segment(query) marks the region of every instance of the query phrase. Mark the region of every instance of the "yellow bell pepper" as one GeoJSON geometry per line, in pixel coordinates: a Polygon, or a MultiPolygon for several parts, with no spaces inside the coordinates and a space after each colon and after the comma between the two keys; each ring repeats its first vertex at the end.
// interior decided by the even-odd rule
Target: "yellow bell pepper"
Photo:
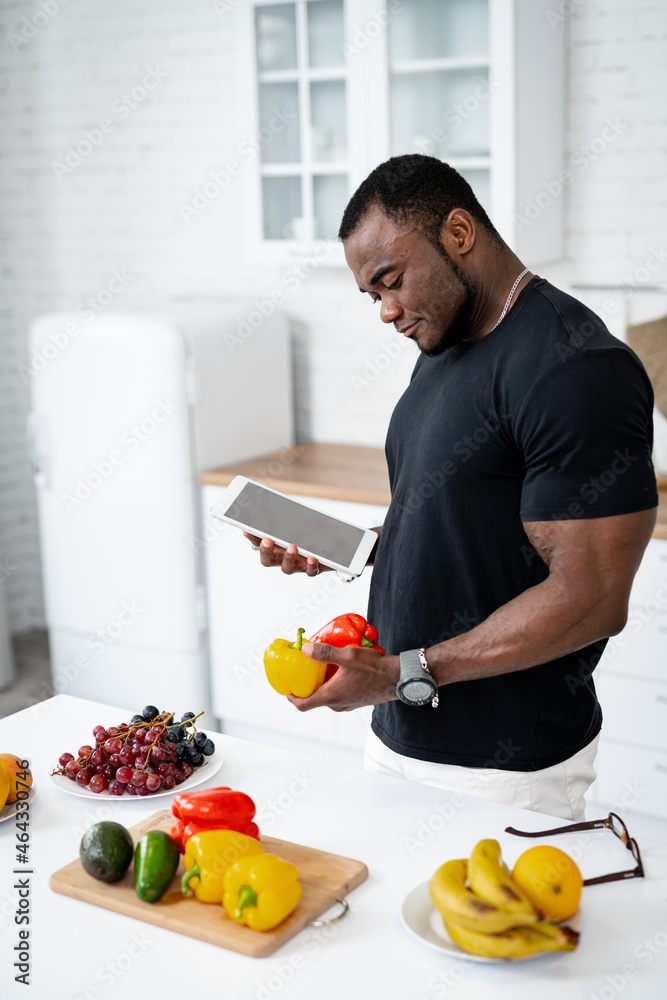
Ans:
{"type": "Polygon", "coordinates": [[[222,902],[227,914],[237,923],[259,931],[270,930],[279,924],[296,909],[302,894],[302,887],[298,880],[298,869],[291,863],[271,854],[264,854],[260,856],[245,856],[230,866],[223,879],[224,894],[222,902]]]}
{"type": "Polygon", "coordinates": [[[181,880],[181,888],[185,896],[190,888],[198,900],[207,903],[221,903],[223,895],[223,878],[229,867],[241,858],[264,853],[264,849],[258,840],[234,830],[222,829],[203,831],[193,835],[185,842],[184,863],[186,871],[181,880]]]}
{"type": "Polygon", "coordinates": [[[279,693],[285,695],[293,694],[299,697],[307,697],[324,683],[327,665],[310,659],[301,651],[303,639],[304,629],[299,627],[296,643],[292,643],[282,638],[276,639],[269,645],[264,654],[264,662],[267,679],[273,688],[279,693]]]}

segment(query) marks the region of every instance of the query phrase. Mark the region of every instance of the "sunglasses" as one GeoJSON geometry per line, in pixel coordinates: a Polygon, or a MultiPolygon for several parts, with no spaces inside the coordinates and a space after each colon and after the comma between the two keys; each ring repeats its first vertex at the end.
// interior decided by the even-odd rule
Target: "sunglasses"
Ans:
{"type": "Polygon", "coordinates": [[[584,880],[583,885],[592,885],[633,878],[644,877],[644,870],[638,845],[635,839],[630,836],[626,824],[617,814],[611,812],[607,818],[595,821],[576,823],[570,825],[537,832],[524,832],[511,827],[506,828],[505,832],[522,837],[534,838],[557,835],[557,834],[599,829],[610,829],[631,852],[636,864],[634,869],[619,872],[584,880]]]}

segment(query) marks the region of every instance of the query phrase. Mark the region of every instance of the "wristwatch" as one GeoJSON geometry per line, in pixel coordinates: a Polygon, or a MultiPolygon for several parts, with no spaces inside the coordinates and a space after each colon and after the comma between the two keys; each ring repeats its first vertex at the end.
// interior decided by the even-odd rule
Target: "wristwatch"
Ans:
{"type": "Polygon", "coordinates": [[[396,689],[397,696],[402,702],[410,706],[422,706],[430,703],[433,708],[437,708],[439,701],[437,684],[429,672],[423,648],[401,652],[399,657],[400,667],[400,674],[396,689]]]}

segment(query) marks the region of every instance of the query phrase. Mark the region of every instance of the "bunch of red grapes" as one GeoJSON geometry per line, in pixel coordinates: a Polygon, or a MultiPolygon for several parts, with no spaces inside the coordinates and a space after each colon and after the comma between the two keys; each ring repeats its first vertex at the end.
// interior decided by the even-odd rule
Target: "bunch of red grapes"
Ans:
{"type": "Polygon", "coordinates": [[[205,763],[204,757],[214,753],[214,744],[205,733],[196,730],[194,713],[186,712],[179,723],[174,723],[174,713],[160,712],[153,706],[147,706],[141,715],[135,715],[130,722],[106,729],[100,724],[93,728],[94,746],[84,745],[79,748],[77,757],[67,751],[59,757],[60,768],[54,770],[53,774],[61,774],[96,793],[106,791],[112,795],[119,796],[124,794],[144,796],[162,790],[170,790],[187,779],[191,774],[205,763]]]}

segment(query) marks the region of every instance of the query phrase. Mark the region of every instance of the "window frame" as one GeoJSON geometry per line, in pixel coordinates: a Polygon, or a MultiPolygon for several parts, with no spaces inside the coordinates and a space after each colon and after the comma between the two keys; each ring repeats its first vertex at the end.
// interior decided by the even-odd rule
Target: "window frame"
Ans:
{"type": "MultiPolygon", "coordinates": [[[[254,169],[246,171],[247,247],[249,254],[264,261],[279,262],[310,254],[319,247],[318,259],[324,259],[327,264],[345,265],[342,245],[338,241],[317,238],[314,233],[313,177],[319,175],[346,174],[348,179],[348,192],[350,196],[363,177],[366,158],[358,147],[360,130],[352,125],[360,117],[352,112],[362,90],[359,85],[360,65],[356,67],[343,57],[342,65],[322,68],[299,65],[295,70],[258,72],[255,30],[255,8],[263,6],[276,6],[289,2],[296,3],[297,51],[303,52],[307,37],[306,0],[250,0],[245,9],[245,23],[239,53],[242,66],[246,67],[241,87],[243,120],[250,123],[250,136],[258,137],[260,132],[258,90],[260,84],[297,79],[301,135],[301,158],[292,164],[262,164],[259,152],[255,158],[254,169]],[[310,83],[318,81],[345,80],[347,160],[327,162],[313,159],[311,144],[311,116],[310,83]],[[268,239],[264,237],[262,181],[265,176],[299,176],[302,186],[302,214],[306,221],[306,233],[303,239],[268,239]]],[[[343,0],[346,39],[347,35],[350,0],[343,0]]]]}
{"type": "MultiPolygon", "coordinates": [[[[552,0],[488,0],[489,35],[488,68],[489,82],[495,85],[489,99],[490,127],[488,157],[450,156],[447,161],[458,169],[484,168],[489,174],[489,215],[499,232],[517,254],[533,264],[563,259],[564,213],[562,197],[527,230],[519,220],[524,205],[545,177],[557,176],[564,166],[564,28],[550,23],[547,17],[552,0]],[[548,136],[535,140],[544,121],[553,123],[548,136]]],[[[402,0],[344,0],[348,175],[350,196],[373,168],[390,156],[390,84],[387,21],[401,10],[402,0]]],[[[343,247],[337,240],[264,240],[262,222],[262,167],[258,156],[245,172],[245,206],[244,231],[247,256],[255,261],[279,264],[316,252],[319,263],[328,266],[345,266],[343,247]]],[[[239,41],[241,121],[249,123],[250,135],[259,135],[257,88],[258,84],[254,23],[256,6],[281,4],[292,0],[248,0],[242,9],[245,20],[239,41]]],[[[437,60],[438,65],[454,61],[462,66],[481,62],[471,59],[437,60]]],[[[302,160],[297,167],[302,176],[302,160]]]]}

